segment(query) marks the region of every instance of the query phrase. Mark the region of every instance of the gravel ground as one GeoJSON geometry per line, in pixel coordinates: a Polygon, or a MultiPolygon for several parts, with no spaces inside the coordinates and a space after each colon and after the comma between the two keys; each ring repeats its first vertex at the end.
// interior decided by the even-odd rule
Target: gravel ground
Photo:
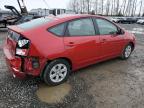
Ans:
{"type": "MultiPolygon", "coordinates": [[[[40,78],[34,78],[22,80],[17,79],[13,78],[9,72],[5,63],[3,52],[1,48],[0,49],[0,87],[0,108],[144,108],[144,42],[144,26],[139,25],[135,24],[126,24],[120,26],[131,32],[135,33],[137,39],[137,43],[136,48],[131,57],[127,61],[123,61],[119,59],[115,59],[104,62],[90,66],[86,68],[82,69],[75,73],[71,75],[67,83],[71,85],[72,88],[70,93],[64,98],[62,103],[52,104],[45,103],[39,100],[36,94],[37,89],[38,91],[39,85],[43,82],[38,79],[40,78]]],[[[3,43],[6,35],[6,32],[0,31],[0,47],[3,43]]]]}

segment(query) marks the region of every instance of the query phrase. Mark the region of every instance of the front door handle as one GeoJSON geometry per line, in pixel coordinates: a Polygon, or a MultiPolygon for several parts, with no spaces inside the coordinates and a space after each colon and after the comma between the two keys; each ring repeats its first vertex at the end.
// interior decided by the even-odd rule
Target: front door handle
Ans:
{"type": "Polygon", "coordinates": [[[106,39],[102,39],[102,43],[106,42],[107,40],[106,39]]]}

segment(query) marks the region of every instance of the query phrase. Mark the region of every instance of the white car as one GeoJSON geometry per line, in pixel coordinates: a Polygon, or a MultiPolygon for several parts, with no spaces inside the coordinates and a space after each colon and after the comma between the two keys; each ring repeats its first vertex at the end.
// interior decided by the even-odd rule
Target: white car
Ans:
{"type": "Polygon", "coordinates": [[[119,21],[119,18],[113,18],[110,20],[116,23],[119,21]]]}
{"type": "Polygon", "coordinates": [[[144,19],[141,19],[137,21],[137,24],[144,24],[144,19]]]}
{"type": "Polygon", "coordinates": [[[124,19],[123,17],[114,17],[116,18],[112,18],[111,22],[112,21],[116,23],[120,23],[121,20],[125,20],[124,19]]]}

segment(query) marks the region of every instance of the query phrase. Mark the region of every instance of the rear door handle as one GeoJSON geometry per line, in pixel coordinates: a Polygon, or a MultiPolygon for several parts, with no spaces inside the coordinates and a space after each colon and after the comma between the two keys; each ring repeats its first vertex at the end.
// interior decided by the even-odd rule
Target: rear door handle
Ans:
{"type": "Polygon", "coordinates": [[[76,46],[75,45],[75,43],[73,42],[68,42],[67,46],[70,47],[76,46]]]}

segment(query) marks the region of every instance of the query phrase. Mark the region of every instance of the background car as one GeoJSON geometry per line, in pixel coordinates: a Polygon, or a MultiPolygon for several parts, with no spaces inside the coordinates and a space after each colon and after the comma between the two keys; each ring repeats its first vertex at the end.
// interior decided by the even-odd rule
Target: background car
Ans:
{"type": "Polygon", "coordinates": [[[124,17],[120,19],[116,22],[119,23],[125,23],[129,24],[136,23],[137,22],[137,18],[131,17],[124,17]]]}
{"type": "Polygon", "coordinates": [[[114,23],[119,23],[122,19],[123,21],[123,17],[114,17],[114,19],[113,17],[111,21],[116,22],[114,23]]]}
{"type": "Polygon", "coordinates": [[[139,19],[137,22],[137,24],[144,24],[144,19],[139,19]]]}

